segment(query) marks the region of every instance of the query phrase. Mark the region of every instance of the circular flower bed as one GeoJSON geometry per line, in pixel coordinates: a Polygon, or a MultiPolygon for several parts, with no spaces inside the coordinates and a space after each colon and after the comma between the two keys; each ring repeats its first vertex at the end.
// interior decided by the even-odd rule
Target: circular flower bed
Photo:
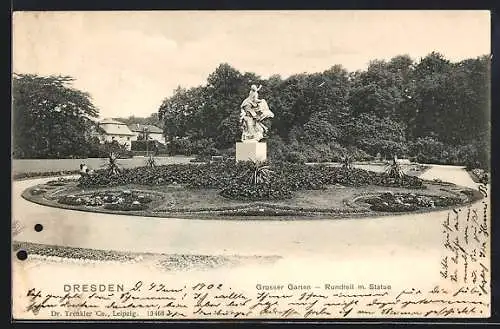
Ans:
{"type": "Polygon", "coordinates": [[[58,203],[75,206],[102,207],[105,209],[123,211],[131,211],[144,210],[148,208],[148,204],[153,201],[153,197],[145,193],[136,191],[125,190],[123,191],[102,191],[89,194],[71,195],[66,195],[59,198],[58,203]]]}
{"type": "Polygon", "coordinates": [[[413,211],[424,208],[446,207],[459,204],[463,201],[458,197],[440,196],[420,195],[412,193],[399,193],[387,192],[378,196],[364,197],[358,199],[357,201],[365,202],[365,203],[370,204],[370,209],[383,212],[400,212],[413,211]]]}

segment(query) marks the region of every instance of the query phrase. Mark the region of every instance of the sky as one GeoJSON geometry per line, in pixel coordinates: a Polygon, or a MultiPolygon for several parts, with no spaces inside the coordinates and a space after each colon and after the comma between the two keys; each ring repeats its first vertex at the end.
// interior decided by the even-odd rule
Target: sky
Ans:
{"type": "Polygon", "coordinates": [[[13,19],[13,72],[43,75],[69,75],[75,78],[74,87],[90,94],[102,117],[148,116],[157,111],[164,98],[171,96],[176,86],[191,87],[205,84],[208,76],[221,63],[228,63],[241,72],[253,72],[265,78],[278,73],[284,78],[295,73],[323,71],[338,63],[350,71],[366,68],[370,60],[391,58],[405,53],[417,60],[433,51],[439,52],[452,62],[491,53],[490,40],[490,15],[488,11],[442,10],[426,11],[204,11],[68,12],[15,12],[13,19]]]}

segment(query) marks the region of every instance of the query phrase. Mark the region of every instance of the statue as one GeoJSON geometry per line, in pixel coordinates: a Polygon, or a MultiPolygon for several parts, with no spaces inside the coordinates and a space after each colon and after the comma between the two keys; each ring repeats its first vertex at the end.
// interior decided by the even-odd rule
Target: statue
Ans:
{"type": "Polygon", "coordinates": [[[269,125],[264,124],[275,116],[269,108],[266,101],[263,99],[259,99],[258,92],[262,86],[257,87],[256,85],[252,85],[248,97],[241,103],[240,110],[240,123],[242,131],[242,141],[245,142],[254,141],[258,142],[267,137],[269,125]]]}

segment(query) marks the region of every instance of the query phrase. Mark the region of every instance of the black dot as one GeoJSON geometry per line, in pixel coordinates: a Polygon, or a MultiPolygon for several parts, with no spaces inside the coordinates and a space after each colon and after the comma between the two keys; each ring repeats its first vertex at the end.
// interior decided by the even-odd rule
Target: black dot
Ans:
{"type": "Polygon", "coordinates": [[[16,255],[19,260],[23,260],[22,261],[27,259],[28,255],[26,251],[24,250],[19,250],[16,255]]]}
{"type": "Polygon", "coordinates": [[[34,228],[36,232],[41,232],[43,229],[43,225],[41,224],[36,224],[34,227],[34,228]]]}

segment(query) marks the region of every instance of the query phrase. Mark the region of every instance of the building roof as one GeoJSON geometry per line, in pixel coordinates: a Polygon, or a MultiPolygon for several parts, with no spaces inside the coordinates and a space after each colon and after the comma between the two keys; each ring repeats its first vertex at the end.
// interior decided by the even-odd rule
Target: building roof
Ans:
{"type": "Polygon", "coordinates": [[[151,133],[157,133],[162,134],[163,132],[164,131],[160,128],[156,126],[152,125],[135,124],[131,124],[127,126],[131,131],[138,132],[143,132],[145,128],[146,129],[151,133]]]}
{"type": "Polygon", "coordinates": [[[99,127],[105,134],[110,135],[119,135],[134,136],[135,134],[128,128],[126,124],[110,119],[105,119],[99,122],[99,127]]]}

